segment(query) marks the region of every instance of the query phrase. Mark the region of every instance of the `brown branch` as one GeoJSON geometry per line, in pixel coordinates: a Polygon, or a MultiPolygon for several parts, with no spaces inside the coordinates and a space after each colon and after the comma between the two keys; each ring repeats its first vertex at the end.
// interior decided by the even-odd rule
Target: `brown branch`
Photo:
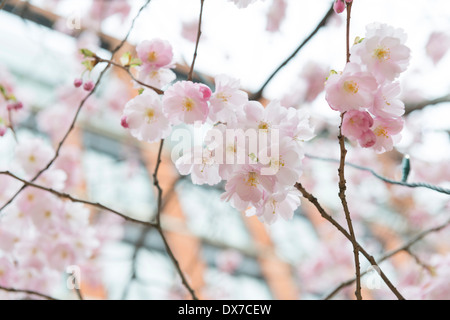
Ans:
{"type": "Polygon", "coordinates": [[[194,53],[193,55],[193,59],[191,65],[190,70],[188,74],[187,80],[190,81],[192,80],[193,73],[195,61],[196,61],[197,53],[199,42],[201,35],[202,31],[201,33],[202,18],[203,12],[204,0],[200,0],[200,9],[199,18],[197,35],[194,53]]]}
{"type": "Polygon", "coordinates": [[[47,300],[58,300],[58,299],[35,291],[23,289],[18,289],[0,286],[0,290],[13,293],[23,293],[31,295],[34,295],[43,298],[47,300]]]}
{"type": "MultiPolygon", "coordinates": [[[[380,272],[380,276],[389,288],[399,300],[404,300],[404,298],[387,277],[381,269],[378,264],[374,257],[369,254],[356,240],[353,240],[350,234],[331,216],[325,211],[316,198],[305,189],[300,183],[296,183],[295,186],[302,194],[306,199],[314,205],[324,219],[328,221],[335,227],[349,240],[353,243],[354,242],[358,249],[371,264],[372,266],[376,266],[380,272]]],[[[352,283],[357,280],[356,277],[352,283]]]]}
{"type": "MultiPolygon", "coordinates": [[[[144,242],[146,238],[148,233],[152,230],[152,227],[145,227],[143,230],[142,228],[139,238],[135,244],[133,253],[132,258],[132,265],[131,269],[132,269],[130,278],[122,294],[122,300],[125,300],[128,294],[132,281],[137,278],[137,256],[140,250],[144,246],[144,242]]],[[[158,211],[162,211],[175,193],[175,188],[177,183],[187,176],[181,176],[176,180],[174,181],[170,188],[166,193],[163,200],[160,208],[157,208],[152,216],[156,216],[158,211]]]]}
{"type": "Polygon", "coordinates": [[[135,223],[141,224],[148,227],[155,227],[155,224],[135,219],[128,216],[118,211],[99,203],[91,202],[90,201],[76,198],[66,193],[60,192],[51,188],[46,187],[27,180],[23,179],[8,171],[1,171],[0,174],[9,176],[21,182],[26,186],[32,187],[51,193],[56,196],[62,198],[69,200],[73,202],[80,203],[94,207],[95,207],[101,210],[107,211],[119,216],[128,221],[135,223]]]}
{"type": "Polygon", "coordinates": [[[142,86],[150,89],[154,91],[158,94],[164,94],[164,91],[153,86],[147,84],[137,79],[131,72],[129,68],[115,62],[111,60],[100,58],[96,56],[95,59],[100,63],[110,63],[110,64],[123,70],[129,75],[131,79],[142,86]]]}
{"type": "Polygon", "coordinates": [[[288,64],[298,53],[317,33],[321,28],[325,26],[328,20],[334,13],[333,5],[334,1],[333,2],[328,10],[312,32],[307,36],[293,52],[290,56],[285,59],[272,73],[256,93],[252,94],[250,97],[251,100],[259,100],[262,96],[263,92],[272,79],[276,76],[276,74],[288,64]]]}
{"type": "Polygon", "coordinates": [[[414,103],[410,103],[405,105],[405,115],[407,115],[414,111],[423,109],[427,106],[432,105],[436,105],[441,103],[450,102],[450,94],[448,94],[434,99],[421,101],[421,102],[414,103]]]}
{"type": "Polygon", "coordinates": [[[162,239],[166,250],[181,279],[183,284],[189,292],[194,300],[199,300],[195,292],[188,282],[173,252],[170,247],[162,229],[161,222],[160,218],[162,209],[162,197],[163,191],[159,183],[158,177],[158,173],[161,162],[162,151],[163,149],[164,139],[161,139],[154,172],[153,175],[153,182],[158,192],[157,203],[157,210],[155,227],[162,239]]]}
{"type": "MultiPolygon", "coordinates": [[[[356,281],[356,288],[355,293],[357,300],[362,300],[361,287],[361,275],[359,257],[359,248],[354,231],[350,213],[345,192],[346,192],[345,167],[345,160],[347,152],[345,145],[345,139],[342,133],[342,126],[345,113],[341,113],[341,122],[339,128],[339,133],[338,137],[340,149],[340,161],[338,170],[339,182],[339,192],[338,194],[341,201],[351,238],[349,239],[352,243],[355,267],[356,281]]],[[[350,43],[349,39],[350,29],[350,22],[352,3],[347,3],[346,35],[346,58],[347,64],[350,60],[350,43]]]]}
{"type": "MultiPolygon", "coordinates": [[[[423,231],[407,242],[405,244],[381,257],[378,261],[380,263],[403,251],[410,253],[410,247],[428,235],[432,233],[437,232],[445,228],[450,224],[450,219],[446,222],[436,227],[431,228],[423,231]]],[[[356,278],[352,278],[342,283],[337,287],[329,294],[323,299],[329,300],[341,290],[355,282],[356,278]]],[[[368,271],[361,273],[361,275],[365,275],[368,271]]],[[[416,257],[412,254],[413,258],[416,257]]]]}
{"type": "MultiPolygon", "coordinates": [[[[411,188],[418,188],[420,187],[425,188],[446,194],[450,194],[450,189],[427,183],[423,182],[411,182],[411,183],[400,181],[390,179],[379,174],[372,169],[367,167],[362,166],[346,161],[345,164],[346,166],[355,168],[359,170],[370,172],[373,176],[387,183],[392,184],[403,186],[411,188]]],[[[339,163],[341,161],[333,158],[321,157],[308,154],[305,154],[305,157],[312,159],[329,162],[339,163]]]]}

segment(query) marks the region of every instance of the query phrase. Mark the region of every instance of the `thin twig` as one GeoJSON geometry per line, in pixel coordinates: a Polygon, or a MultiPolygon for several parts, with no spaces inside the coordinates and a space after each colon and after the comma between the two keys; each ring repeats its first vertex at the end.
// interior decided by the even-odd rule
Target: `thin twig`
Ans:
{"type": "Polygon", "coordinates": [[[193,59],[191,65],[190,70],[188,74],[187,80],[190,81],[192,80],[193,75],[194,65],[196,60],[198,47],[201,34],[202,17],[203,13],[204,0],[200,0],[200,9],[199,18],[197,35],[194,53],[193,55],[193,59]]]}
{"type": "MultiPolygon", "coordinates": [[[[442,193],[446,194],[450,194],[450,189],[422,182],[409,183],[401,181],[390,179],[379,174],[372,169],[352,163],[346,161],[344,165],[360,170],[370,172],[374,176],[379,179],[387,183],[392,184],[413,188],[417,188],[419,187],[426,188],[442,193]]],[[[333,158],[321,157],[308,154],[305,154],[305,157],[322,161],[338,163],[341,161],[333,158]]]]}
{"type": "Polygon", "coordinates": [[[22,293],[26,294],[33,295],[43,298],[47,300],[59,300],[55,298],[45,294],[40,293],[35,291],[23,289],[18,289],[1,286],[0,285],[0,290],[1,290],[13,293],[22,293]]]}
{"type": "Polygon", "coordinates": [[[128,216],[118,211],[99,203],[96,203],[81,199],[76,198],[66,193],[60,192],[51,188],[46,187],[27,180],[23,179],[8,171],[1,171],[0,174],[9,176],[23,183],[27,186],[33,187],[53,194],[58,197],[67,199],[73,202],[80,203],[94,207],[103,210],[110,212],[121,217],[126,220],[131,222],[141,224],[150,227],[155,227],[155,224],[135,219],[128,216]]]}
{"type": "MultiPolygon", "coordinates": [[[[403,251],[405,251],[409,253],[410,247],[428,235],[432,233],[437,232],[445,228],[450,224],[450,219],[446,222],[436,227],[431,228],[423,231],[407,242],[405,244],[381,257],[378,261],[380,263],[403,251]]],[[[353,278],[343,282],[324,298],[325,300],[329,300],[341,290],[355,282],[356,278],[353,278]]],[[[367,271],[361,274],[362,275],[367,274],[367,271]]]]}
{"type": "MultiPolygon", "coordinates": [[[[126,285],[122,294],[122,300],[125,300],[128,295],[132,281],[137,278],[137,257],[140,250],[144,245],[145,240],[148,234],[153,227],[144,227],[141,231],[139,238],[134,245],[134,249],[131,261],[132,261],[131,274],[130,278],[126,285]]],[[[156,216],[158,210],[162,211],[175,193],[175,188],[178,182],[185,178],[187,176],[181,176],[175,180],[170,188],[166,193],[164,197],[160,208],[157,208],[152,216],[156,216]]]]}
{"type": "Polygon", "coordinates": [[[296,183],[295,186],[309,202],[313,204],[324,219],[328,221],[335,227],[349,240],[353,243],[353,240],[357,246],[359,250],[363,255],[371,264],[373,266],[377,267],[383,280],[389,288],[400,301],[405,299],[387,277],[381,269],[378,264],[374,257],[369,254],[357,241],[352,239],[351,235],[330,215],[325,211],[316,198],[303,187],[301,183],[296,183]]]}
{"type": "Polygon", "coordinates": [[[434,99],[421,101],[421,102],[414,103],[410,103],[405,105],[405,115],[407,115],[412,112],[418,110],[420,110],[427,106],[432,105],[436,105],[441,103],[450,102],[450,94],[448,94],[434,99]]]}
{"type": "Polygon", "coordinates": [[[279,71],[287,65],[298,53],[317,33],[321,28],[325,26],[328,20],[334,13],[333,5],[334,1],[333,2],[328,10],[312,32],[307,36],[288,58],[285,59],[272,73],[257,92],[250,96],[252,100],[259,100],[262,96],[263,92],[266,87],[279,71]]]}
{"type": "Polygon", "coordinates": [[[158,94],[164,94],[164,91],[153,86],[147,84],[141,81],[134,76],[131,72],[129,68],[122,65],[111,60],[100,58],[96,56],[95,59],[100,63],[109,63],[114,66],[119,68],[127,72],[131,79],[142,86],[150,89],[154,91],[158,94]]]}
{"type": "MultiPolygon", "coordinates": [[[[340,161],[338,170],[339,182],[339,192],[338,194],[341,201],[350,235],[351,239],[350,240],[352,244],[354,257],[356,280],[356,288],[355,293],[357,300],[362,300],[361,287],[361,281],[359,255],[359,247],[357,243],[352,221],[346,197],[346,193],[345,166],[345,159],[347,152],[345,145],[345,139],[342,133],[342,125],[345,113],[341,113],[341,122],[339,128],[339,133],[338,137],[340,149],[340,161]]],[[[349,45],[350,22],[352,3],[347,3],[346,35],[346,58],[347,64],[350,60],[350,43],[349,45]]]]}

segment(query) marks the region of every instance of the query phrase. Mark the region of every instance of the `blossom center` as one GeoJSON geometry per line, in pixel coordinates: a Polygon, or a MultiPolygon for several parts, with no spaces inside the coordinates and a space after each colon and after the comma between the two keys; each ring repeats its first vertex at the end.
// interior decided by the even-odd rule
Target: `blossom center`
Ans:
{"type": "Polygon", "coordinates": [[[384,47],[381,46],[374,50],[374,52],[373,56],[379,60],[382,61],[390,59],[390,50],[391,49],[384,47]]]}
{"type": "Polygon", "coordinates": [[[345,91],[346,91],[352,94],[356,94],[358,92],[359,88],[358,84],[355,81],[351,80],[347,80],[349,81],[345,81],[343,86],[345,91]]]}
{"type": "Polygon", "coordinates": [[[155,62],[157,59],[157,53],[155,51],[151,51],[148,55],[147,60],[150,62],[155,62]]]}
{"type": "Polygon", "coordinates": [[[267,122],[261,121],[259,124],[258,129],[261,130],[265,130],[267,131],[270,127],[270,126],[267,122]]]}
{"type": "Polygon", "coordinates": [[[216,97],[218,99],[225,103],[229,101],[228,100],[230,97],[231,96],[224,93],[225,92],[221,92],[217,94],[216,97]]]}
{"type": "Polygon", "coordinates": [[[194,99],[192,99],[188,97],[186,97],[183,102],[182,105],[183,103],[183,110],[186,111],[192,111],[193,108],[195,104],[193,100],[194,99]]]}
{"type": "Polygon", "coordinates": [[[249,172],[248,174],[248,178],[246,182],[248,186],[255,187],[256,187],[258,183],[257,174],[254,172],[249,172]]]}
{"type": "Polygon", "coordinates": [[[32,163],[36,161],[36,159],[34,155],[30,155],[28,159],[30,163],[31,161],[32,163]]]}
{"type": "Polygon", "coordinates": [[[381,136],[385,136],[383,137],[388,138],[388,134],[386,129],[382,127],[378,126],[380,127],[377,127],[374,131],[375,135],[380,137],[381,136]]]}
{"type": "Polygon", "coordinates": [[[147,123],[149,123],[153,121],[155,116],[155,112],[154,109],[150,108],[149,107],[146,111],[145,115],[147,123]]]}

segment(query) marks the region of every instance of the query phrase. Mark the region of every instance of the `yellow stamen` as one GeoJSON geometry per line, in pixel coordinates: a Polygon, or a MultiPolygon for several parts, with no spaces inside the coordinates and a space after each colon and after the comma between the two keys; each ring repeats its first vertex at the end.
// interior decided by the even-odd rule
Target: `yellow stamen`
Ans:
{"type": "Polygon", "coordinates": [[[259,130],[267,130],[271,127],[270,126],[267,122],[262,122],[264,121],[260,122],[259,126],[258,127],[259,130]]]}
{"type": "Polygon", "coordinates": [[[195,103],[192,98],[186,97],[183,102],[183,110],[186,111],[192,111],[193,107],[194,109],[195,103]]]}
{"type": "Polygon", "coordinates": [[[146,111],[145,115],[147,123],[149,123],[153,121],[155,116],[155,112],[154,109],[150,108],[149,107],[146,111]]]}
{"type": "Polygon", "coordinates": [[[389,60],[390,58],[390,49],[385,47],[381,47],[381,46],[374,50],[373,56],[379,60],[381,61],[385,60],[389,60]]]}
{"type": "Polygon", "coordinates": [[[374,131],[375,135],[379,137],[381,136],[385,136],[383,137],[387,138],[389,137],[387,132],[386,128],[385,128],[378,126],[374,131]]]}
{"type": "Polygon", "coordinates": [[[248,174],[248,178],[246,182],[247,185],[254,187],[256,187],[258,184],[257,174],[254,172],[249,172],[248,174]]]}
{"type": "Polygon", "coordinates": [[[358,92],[359,88],[358,84],[354,81],[348,80],[350,81],[345,81],[343,86],[344,90],[350,93],[355,94],[358,92]]]}
{"type": "Polygon", "coordinates": [[[151,51],[148,55],[147,60],[150,62],[155,62],[157,59],[157,53],[155,51],[151,51]]]}

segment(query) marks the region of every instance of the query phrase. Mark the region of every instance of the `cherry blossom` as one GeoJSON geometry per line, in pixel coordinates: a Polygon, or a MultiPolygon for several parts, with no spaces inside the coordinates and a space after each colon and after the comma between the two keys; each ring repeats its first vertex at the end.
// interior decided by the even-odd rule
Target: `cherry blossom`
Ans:
{"type": "Polygon", "coordinates": [[[130,130],[131,135],[140,140],[148,142],[154,142],[164,138],[170,134],[171,128],[169,121],[163,112],[163,108],[161,99],[153,90],[145,90],[144,92],[128,102],[125,106],[122,119],[122,125],[130,130]]]}
{"type": "Polygon", "coordinates": [[[209,111],[208,101],[211,95],[211,90],[203,84],[194,83],[190,81],[178,81],[165,91],[163,99],[163,112],[168,118],[171,124],[177,125],[181,123],[192,124],[197,121],[204,123],[206,121],[209,111]]]}
{"type": "Polygon", "coordinates": [[[374,93],[378,86],[376,81],[372,74],[362,70],[361,66],[355,63],[348,63],[345,67],[342,73],[332,73],[328,78],[325,85],[326,99],[332,109],[342,112],[363,107],[368,107],[372,106],[374,93]]]}

